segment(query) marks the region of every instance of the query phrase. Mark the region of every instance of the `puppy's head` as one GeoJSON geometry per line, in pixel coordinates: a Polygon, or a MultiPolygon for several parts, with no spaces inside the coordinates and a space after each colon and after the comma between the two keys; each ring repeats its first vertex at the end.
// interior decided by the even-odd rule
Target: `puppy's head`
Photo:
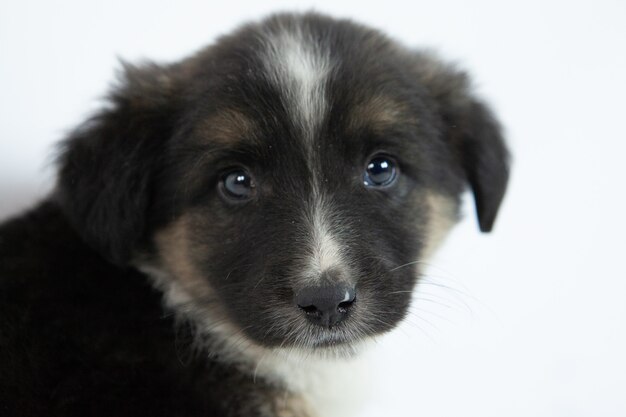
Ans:
{"type": "Polygon", "coordinates": [[[221,332],[224,338],[241,338],[258,346],[316,349],[344,346],[393,328],[404,316],[423,261],[457,218],[460,194],[469,184],[474,194],[481,231],[491,230],[508,178],[508,156],[498,126],[488,108],[472,96],[466,76],[428,54],[408,50],[370,29],[317,15],[282,15],[245,27],[181,63],[165,66],[126,67],[122,84],[113,92],[110,106],[80,128],[67,142],[61,161],[58,197],[67,215],[86,242],[117,265],[139,264],[151,272],[167,293],[170,305],[193,316],[208,331],[221,332]]]}

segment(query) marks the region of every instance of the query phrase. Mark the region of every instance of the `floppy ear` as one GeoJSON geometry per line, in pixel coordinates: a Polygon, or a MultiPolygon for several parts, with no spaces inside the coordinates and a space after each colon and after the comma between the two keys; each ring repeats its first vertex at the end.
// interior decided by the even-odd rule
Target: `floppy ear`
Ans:
{"type": "Polygon", "coordinates": [[[424,53],[417,55],[417,66],[422,84],[426,86],[435,101],[436,111],[441,117],[443,133],[461,165],[474,196],[479,225],[482,232],[488,232],[492,230],[500,205],[506,190],[509,174],[510,157],[501,133],[501,128],[489,108],[472,94],[470,82],[467,75],[451,66],[443,63],[431,54],[424,53]]]}
{"type": "Polygon", "coordinates": [[[62,143],[61,153],[58,161],[60,169],[56,193],[56,197],[69,221],[85,241],[107,259],[118,265],[126,265],[145,232],[146,213],[150,204],[152,179],[159,162],[159,154],[171,133],[177,106],[173,98],[174,87],[172,78],[166,69],[153,65],[138,67],[125,65],[120,84],[109,96],[109,105],[73,132],[67,140],[62,143]]]}

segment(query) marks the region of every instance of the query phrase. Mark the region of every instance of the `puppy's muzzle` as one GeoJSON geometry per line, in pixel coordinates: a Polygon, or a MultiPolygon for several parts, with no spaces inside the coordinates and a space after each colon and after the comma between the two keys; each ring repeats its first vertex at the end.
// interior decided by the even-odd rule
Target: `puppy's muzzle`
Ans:
{"type": "Polygon", "coordinates": [[[299,291],[295,297],[295,302],[300,309],[304,312],[308,320],[315,324],[326,327],[333,327],[346,318],[356,299],[356,291],[354,287],[344,284],[324,286],[307,287],[299,291]]]}

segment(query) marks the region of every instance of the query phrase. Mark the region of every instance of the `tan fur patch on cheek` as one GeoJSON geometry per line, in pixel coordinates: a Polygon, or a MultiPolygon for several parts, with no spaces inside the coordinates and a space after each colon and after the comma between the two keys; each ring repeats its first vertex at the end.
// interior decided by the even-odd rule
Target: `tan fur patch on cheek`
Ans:
{"type": "Polygon", "coordinates": [[[203,250],[203,248],[196,245],[192,244],[191,234],[195,224],[192,214],[185,214],[173,223],[155,235],[155,241],[162,265],[168,272],[174,281],[188,294],[194,298],[209,298],[213,292],[206,278],[197,268],[196,255],[198,250],[203,250]]]}
{"type": "Polygon", "coordinates": [[[282,417],[313,417],[317,415],[312,410],[309,403],[300,395],[289,394],[286,396],[279,396],[274,399],[274,414],[271,416],[282,417]]]}
{"type": "Polygon", "coordinates": [[[452,228],[458,221],[458,205],[452,198],[430,190],[426,195],[426,202],[428,209],[428,221],[425,230],[425,240],[422,255],[422,259],[427,259],[431,258],[444,240],[447,235],[452,228]]]}

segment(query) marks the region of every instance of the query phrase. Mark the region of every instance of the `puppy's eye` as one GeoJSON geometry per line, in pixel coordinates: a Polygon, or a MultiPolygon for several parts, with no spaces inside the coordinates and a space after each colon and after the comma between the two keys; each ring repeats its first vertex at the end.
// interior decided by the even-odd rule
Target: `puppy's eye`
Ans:
{"type": "Polygon", "coordinates": [[[220,189],[225,197],[236,200],[244,200],[251,197],[255,186],[254,182],[250,174],[246,171],[242,169],[236,169],[225,174],[222,178],[220,184],[220,189]]]}
{"type": "Polygon", "coordinates": [[[377,155],[368,162],[364,175],[364,185],[368,187],[383,187],[391,185],[397,178],[397,169],[395,161],[391,158],[385,155],[377,155]]]}

